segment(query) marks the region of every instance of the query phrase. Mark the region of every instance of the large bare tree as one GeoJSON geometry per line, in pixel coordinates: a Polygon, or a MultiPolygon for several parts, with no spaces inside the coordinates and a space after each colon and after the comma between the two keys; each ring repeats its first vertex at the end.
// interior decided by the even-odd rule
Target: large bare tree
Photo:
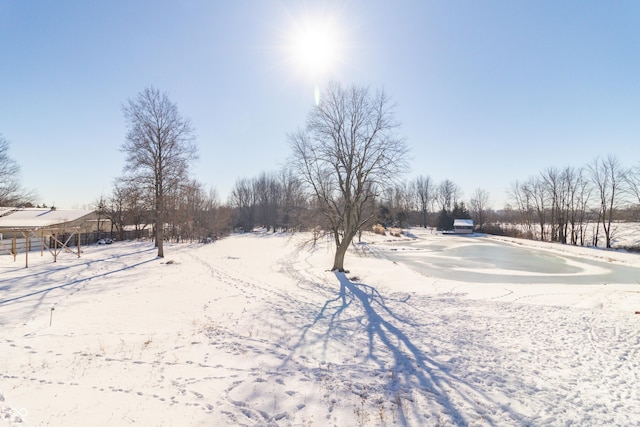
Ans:
{"type": "Polygon", "coordinates": [[[383,91],[372,91],[368,88],[354,85],[345,89],[338,83],[331,83],[321,96],[319,104],[310,111],[305,128],[289,136],[292,149],[292,165],[316,201],[334,239],[336,248],[332,270],[344,272],[344,260],[347,250],[353,239],[372,214],[369,208],[378,188],[386,186],[407,170],[407,148],[404,140],[397,135],[398,124],[394,119],[394,106],[383,91]]]}
{"type": "Polygon", "coordinates": [[[125,142],[121,149],[126,155],[126,173],[135,175],[135,181],[153,193],[154,206],[155,239],[159,257],[163,257],[163,230],[166,218],[165,197],[186,180],[190,163],[197,158],[197,150],[194,141],[194,130],[190,121],[179,114],[177,105],[170,100],[167,95],[152,87],[148,87],[139,93],[135,99],[130,99],[123,107],[124,116],[127,121],[128,129],[125,142]]]}

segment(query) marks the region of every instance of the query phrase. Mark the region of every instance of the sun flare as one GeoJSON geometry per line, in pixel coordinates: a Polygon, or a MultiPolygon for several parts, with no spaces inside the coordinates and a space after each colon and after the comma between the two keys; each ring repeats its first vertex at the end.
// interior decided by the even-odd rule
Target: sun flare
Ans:
{"type": "Polygon", "coordinates": [[[314,80],[326,78],[335,71],[342,60],[343,52],[345,47],[344,36],[336,20],[326,16],[319,16],[311,15],[294,23],[287,35],[287,47],[289,59],[295,69],[300,73],[314,80]]]}
{"type": "Polygon", "coordinates": [[[293,45],[293,50],[294,58],[298,65],[307,71],[313,73],[323,74],[331,70],[335,65],[339,44],[334,33],[332,33],[330,28],[325,28],[318,26],[304,28],[298,35],[293,45]]]}
{"type": "Polygon", "coordinates": [[[344,8],[305,8],[294,10],[288,10],[286,14],[288,21],[280,28],[281,36],[280,44],[283,62],[287,68],[287,73],[305,86],[311,85],[316,106],[319,102],[321,89],[328,81],[337,79],[344,67],[348,65],[347,52],[352,49],[349,41],[351,33],[344,17],[347,16],[344,8]]]}

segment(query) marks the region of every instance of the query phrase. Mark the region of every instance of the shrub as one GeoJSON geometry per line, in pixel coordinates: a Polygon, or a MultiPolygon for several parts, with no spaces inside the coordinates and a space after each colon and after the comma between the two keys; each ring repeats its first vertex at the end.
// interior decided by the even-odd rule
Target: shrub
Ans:
{"type": "Polygon", "coordinates": [[[401,237],[402,233],[402,229],[400,228],[389,228],[390,235],[396,237],[401,237]]]}
{"type": "Polygon", "coordinates": [[[377,224],[372,227],[372,231],[376,234],[380,234],[381,235],[386,236],[386,232],[384,227],[382,225],[378,224],[377,224]]]}

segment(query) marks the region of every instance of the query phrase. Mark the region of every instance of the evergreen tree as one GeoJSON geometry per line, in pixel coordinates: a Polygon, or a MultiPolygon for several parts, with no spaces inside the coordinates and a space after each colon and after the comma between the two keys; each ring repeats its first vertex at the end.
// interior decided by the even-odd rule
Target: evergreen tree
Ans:
{"type": "Polygon", "coordinates": [[[464,202],[457,203],[457,201],[454,205],[453,211],[452,211],[451,215],[453,219],[471,219],[470,213],[464,202]]]}
{"type": "Polygon", "coordinates": [[[454,218],[447,210],[443,208],[439,213],[437,225],[437,229],[443,231],[452,230],[453,226],[454,218]]]}

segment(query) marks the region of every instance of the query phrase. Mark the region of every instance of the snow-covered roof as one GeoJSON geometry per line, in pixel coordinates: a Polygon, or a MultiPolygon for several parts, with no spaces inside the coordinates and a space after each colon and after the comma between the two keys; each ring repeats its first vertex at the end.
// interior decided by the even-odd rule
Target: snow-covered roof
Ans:
{"type": "Polygon", "coordinates": [[[0,228],[34,228],[49,227],[64,224],[78,220],[95,212],[91,210],[71,209],[28,208],[20,208],[0,207],[0,228]]]}
{"type": "Polygon", "coordinates": [[[454,227],[457,226],[473,226],[473,220],[469,219],[454,219],[454,227]]]}

